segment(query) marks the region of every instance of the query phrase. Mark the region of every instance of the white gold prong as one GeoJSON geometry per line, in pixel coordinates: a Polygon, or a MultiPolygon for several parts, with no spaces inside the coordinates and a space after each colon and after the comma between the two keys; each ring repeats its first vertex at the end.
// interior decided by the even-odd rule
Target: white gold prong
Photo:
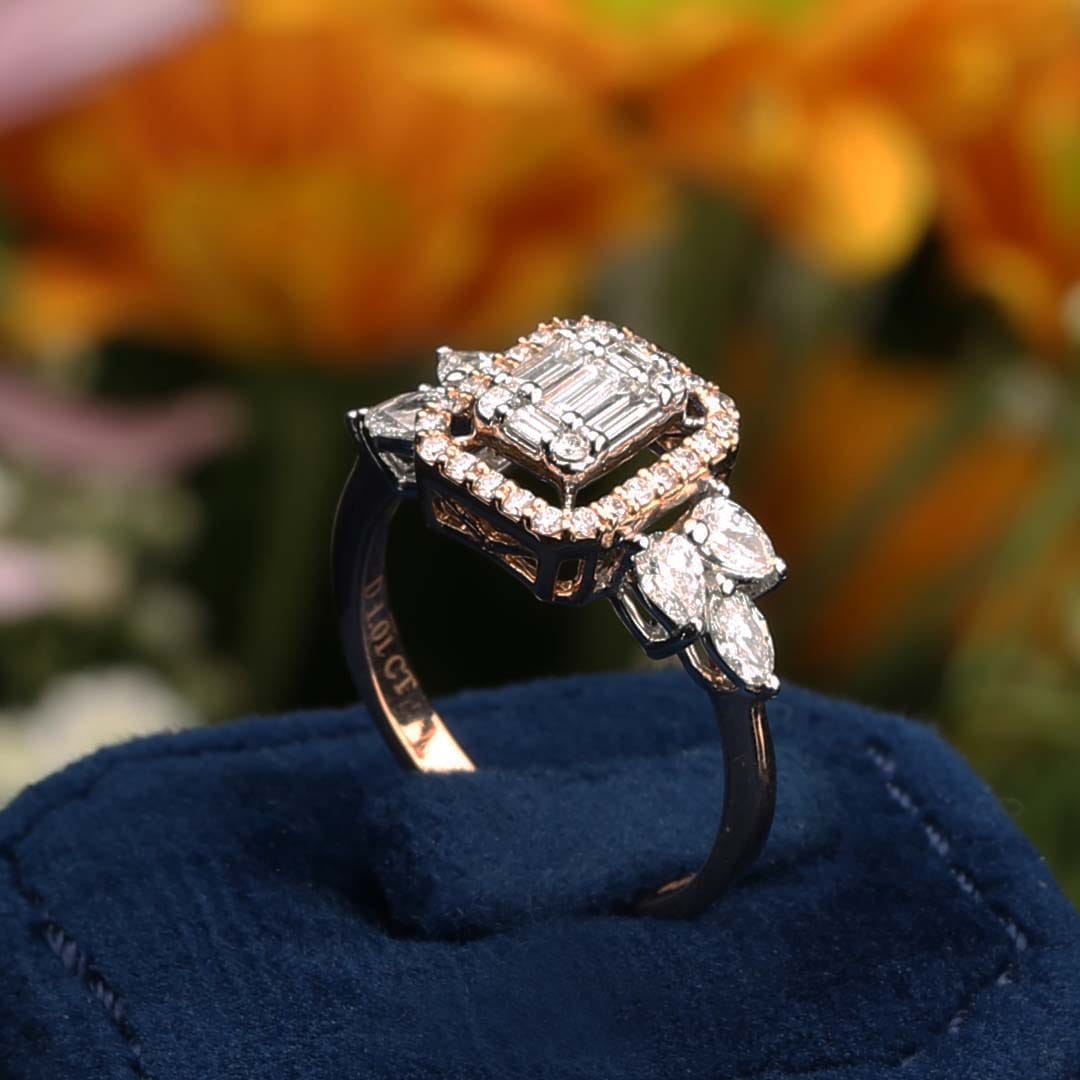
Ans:
{"type": "Polygon", "coordinates": [[[777,558],[775,561],[774,566],[776,574],[781,578],[786,576],[788,568],[786,563],[782,558],[777,558]]]}
{"type": "Polygon", "coordinates": [[[638,535],[631,538],[631,542],[641,551],[647,550],[650,544],[650,538],[646,535],[638,535]]]}
{"type": "Polygon", "coordinates": [[[717,580],[717,585],[721,592],[725,596],[729,596],[733,594],[735,590],[735,582],[726,577],[722,577],[717,580]]]}
{"type": "Polygon", "coordinates": [[[709,535],[709,531],[707,525],[701,521],[688,520],[683,527],[684,533],[696,544],[700,546],[706,542],[709,535]]]}
{"type": "Polygon", "coordinates": [[[770,674],[764,682],[764,688],[771,693],[774,693],[780,689],[780,679],[774,674],[770,674]]]}

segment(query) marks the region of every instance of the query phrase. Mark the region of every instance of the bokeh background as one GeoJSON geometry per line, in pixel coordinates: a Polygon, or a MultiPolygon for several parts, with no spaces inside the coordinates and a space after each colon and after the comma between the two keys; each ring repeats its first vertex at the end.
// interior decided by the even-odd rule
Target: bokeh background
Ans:
{"type": "MultiPolygon", "coordinates": [[[[348,702],[353,696],[335,641],[328,590],[328,527],[351,452],[341,414],[429,377],[435,346],[499,347],[550,315],[587,313],[628,323],[722,384],[743,407],[743,452],[733,482],[794,570],[768,609],[786,678],[930,718],[986,776],[1080,900],[1080,11],[1072,0],[330,0],[98,0],[5,0],[0,12],[0,799],[91,746],[136,732],[226,721],[240,714],[348,702]]],[[[393,536],[398,591],[408,637],[437,690],[638,661],[599,604],[581,614],[541,608],[515,584],[405,520],[393,536]],[[460,605],[471,587],[484,591],[485,605],[460,605]]]]}

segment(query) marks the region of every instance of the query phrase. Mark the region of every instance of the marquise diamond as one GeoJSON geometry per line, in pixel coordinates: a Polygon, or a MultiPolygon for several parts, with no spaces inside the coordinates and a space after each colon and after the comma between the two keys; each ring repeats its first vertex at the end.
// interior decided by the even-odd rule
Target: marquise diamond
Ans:
{"type": "Polygon", "coordinates": [[[705,526],[706,535],[700,546],[706,557],[717,564],[729,577],[746,582],[756,582],[768,578],[776,569],[777,559],[772,543],[763,529],[748,511],[730,499],[720,496],[703,499],[694,509],[690,517],[690,522],[699,522],[705,526]]]}
{"type": "Polygon", "coordinates": [[[633,563],[639,586],[645,597],[677,626],[683,626],[703,615],[706,597],[705,570],[703,560],[694,546],[687,538],[676,533],[664,533],[651,539],[648,547],[633,556],[633,563]]]}
{"type": "Polygon", "coordinates": [[[706,608],[706,626],[717,653],[739,680],[750,690],[768,689],[772,681],[775,659],[773,642],[765,619],[749,598],[739,590],[727,596],[717,591],[710,594],[706,608]]]}

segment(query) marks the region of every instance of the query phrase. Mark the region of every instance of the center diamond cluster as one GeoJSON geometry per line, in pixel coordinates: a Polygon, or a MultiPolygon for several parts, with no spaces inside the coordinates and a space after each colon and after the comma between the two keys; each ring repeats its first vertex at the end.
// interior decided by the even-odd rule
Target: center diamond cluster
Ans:
{"type": "Polygon", "coordinates": [[[725,670],[740,686],[755,692],[772,692],[778,685],[774,672],[774,648],[767,624],[752,599],[779,583],[785,570],[764,530],[747,511],[722,494],[705,498],[694,507],[680,531],[654,533],[632,560],[637,588],[670,631],[692,635],[703,634],[707,646],[725,670]]]}
{"type": "Polygon", "coordinates": [[[753,600],[780,582],[785,570],[763,530],[748,512],[729,499],[720,480],[730,469],[738,443],[738,413],[732,400],[673,357],[626,329],[588,318],[546,323],[503,353],[439,349],[438,382],[349,415],[355,431],[404,487],[435,473],[458,489],[467,502],[502,520],[492,525],[503,543],[522,543],[525,562],[594,560],[604,551],[608,573],[582,577],[584,590],[608,591],[638,635],[657,655],[685,649],[684,658],[711,678],[719,671],[729,683],[759,694],[776,690],[772,637],[753,600]],[[658,456],[605,494],[586,504],[575,504],[575,493],[646,446],[658,456]],[[514,476],[515,464],[558,489],[562,504],[553,503],[514,476]],[[678,531],[646,533],[663,515],[690,506],[678,531]],[[626,597],[646,621],[628,611],[626,597]]]}
{"type": "Polygon", "coordinates": [[[543,327],[511,353],[512,370],[498,374],[491,385],[476,401],[475,411],[478,425],[504,451],[532,465],[544,464],[564,489],[571,489],[623,457],[659,431],[681,409],[687,394],[686,372],[676,360],[643,340],[607,323],[585,320],[569,324],[543,327]]]}
{"type": "Polygon", "coordinates": [[[731,399],[675,359],[628,330],[587,318],[546,323],[504,353],[439,350],[437,385],[390,400],[366,412],[365,429],[386,463],[407,480],[413,480],[412,453],[401,456],[401,437],[410,432],[415,440],[415,456],[541,538],[600,539],[606,544],[636,534],[666,512],[699,494],[709,478],[729,465],[738,443],[738,413],[731,399]],[[660,457],[591,503],[575,506],[575,493],[648,444],[660,457]],[[561,506],[507,476],[510,460],[560,490],[561,506]],[[455,435],[453,431],[464,418],[473,421],[471,434],[455,435]],[[671,449],[662,450],[658,440],[666,440],[671,449]]]}

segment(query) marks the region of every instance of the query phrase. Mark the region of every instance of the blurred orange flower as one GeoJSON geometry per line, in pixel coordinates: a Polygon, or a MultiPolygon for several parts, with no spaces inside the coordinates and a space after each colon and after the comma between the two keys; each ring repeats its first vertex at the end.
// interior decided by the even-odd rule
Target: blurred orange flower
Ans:
{"type": "Polygon", "coordinates": [[[160,62],[101,86],[79,104],[0,142],[0,177],[30,239],[7,305],[8,330],[41,350],[98,328],[117,325],[188,337],[233,352],[283,352],[352,358],[429,345],[434,337],[489,341],[556,309],[573,307],[590,270],[627,235],[662,223],[671,190],[689,179],[713,186],[751,209],[806,257],[838,275],[880,275],[899,264],[939,219],[958,270],[991,295],[1040,346],[1060,344],[1062,296],[1080,277],[1075,221],[1080,27],[1070,0],[749,0],[720,4],[703,0],[411,0],[395,5],[326,0],[232,0],[226,24],[160,62]],[[79,280],[95,281],[92,302],[76,302],[79,280]],[[65,301],[50,298],[60,280],[65,301]]]}
{"type": "MultiPolygon", "coordinates": [[[[1080,115],[1063,71],[1053,80],[1046,68],[1073,68],[1080,59],[1080,21],[1068,0],[881,0],[826,0],[792,5],[789,19],[744,23],[658,85],[650,105],[660,153],[686,172],[735,191],[810,258],[835,272],[861,274],[886,271],[908,255],[938,212],[945,219],[960,267],[979,285],[988,287],[1031,330],[1030,289],[1038,287],[1022,277],[1080,278],[1080,260],[1044,227],[1021,227],[1008,254],[1023,265],[1013,273],[980,265],[986,247],[978,235],[1017,216],[1044,219],[1059,201],[1045,176],[1048,156],[1080,142],[1080,115]],[[980,189],[977,198],[965,190],[965,181],[980,189]]],[[[1052,182],[1060,188],[1067,179],[1058,160],[1052,182]]]]}
{"type": "MultiPolygon", "coordinates": [[[[960,267],[967,278],[993,297],[1036,344],[1052,348],[1063,343],[1068,329],[1064,304],[1070,290],[1080,283],[1080,53],[1079,49],[1057,56],[1022,85],[987,130],[948,159],[943,170],[943,222],[960,267]]],[[[1080,334],[1073,326],[1074,340],[1080,334]]]]}
{"type": "Polygon", "coordinates": [[[343,358],[401,350],[443,334],[464,341],[516,328],[567,305],[598,249],[659,214],[658,188],[605,128],[593,102],[512,46],[368,5],[279,3],[240,9],[230,23],[165,60],[105,85],[78,106],[15,134],[0,144],[0,176],[31,240],[30,257],[16,268],[8,309],[24,343],[43,349],[101,327],[68,325],[57,315],[99,316],[104,322],[192,339],[235,353],[274,351],[343,358]],[[48,299],[60,284],[69,299],[82,277],[95,302],[58,304],[48,299]],[[100,296],[104,282],[113,282],[125,302],[119,311],[100,296]],[[34,311],[49,311],[50,320],[19,318],[34,311]]]}
{"type": "MultiPolygon", "coordinates": [[[[823,678],[848,678],[889,650],[923,615],[928,623],[943,613],[951,615],[950,629],[960,637],[970,612],[985,592],[982,566],[1031,498],[1054,453],[1052,441],[1038,423],[1011,417],[991,395],[986,418],[950,445],[935,452],[933,469],[889,495],[890,478],[907,472],[944,421],[953,432],[965,423],[950,413],[950,395],[957,392],[954,374],[930,365],[889,365],[850,349],[814,357],[814,377],[800,382],[800,407],[776,429],[777,443],[769,447],[764,470],[754,475],[756,508],[790,563],[803,569],[780,619],[794,615],[798,656],[823,678]],[[845,532],[852,527],[858,530],[857,542],[845,543],[845,532]],[[956,586],[958,596],[941,600],[944,587],[956,586]],[[927,609],[943,602],[942,612],[927,609]],[[831,573],[826,583],[817,575],[831,573]]],[[[962,408],[972,408],[976,390],[964,387],[962,408]]]]}

